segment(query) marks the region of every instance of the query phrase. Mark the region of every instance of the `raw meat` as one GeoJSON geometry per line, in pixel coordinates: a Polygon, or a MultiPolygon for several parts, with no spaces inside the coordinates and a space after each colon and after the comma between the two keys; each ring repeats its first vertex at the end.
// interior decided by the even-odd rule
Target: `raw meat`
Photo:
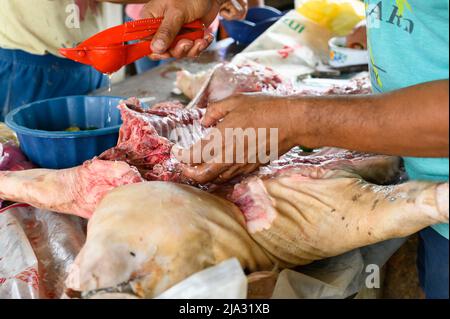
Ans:
{"type": "Polygon", "coordinates": [[[297,172],[302,172],[303,170],[312,168],[319,171],[328,170],[344,170],[350,172],[355,173],[365,180],[377,184],[386,184],[393,183],[399,176],[401,172],[400,167],[400,158],[392,156],[363,153],[335,148],[324,148],[311,153],[305,153],[299,147],[295,147],[277,160],[272,162],[268,165],[261,167],[255,174],[261,177],[266,178],[287,174],[291,175],[297,172]]]}
{"type": "MultiPolygon", "coordinates": [[[[4,128],[0,125],[0,171],[17,171],[31,169],[35,167],[24,155],[19,148],[16,143],[14,135],[8,129],[4,128]]],[[[0,197],[0,208],[6,205],[0,197]]]]}
{"type": "Polygon", "coordinates": [[[121,286],[128,286],[140,297],[152,298],[190,275],[235,256],[239,260],[243,268],[251,271],[272,269],[273,263],[260,247],[250,238],[245,229],[243,217],[238,208],[228,201],[189,186],[165,182],[145,182],[121,187],[108,193],[97,208],[88,225],[87,241],[72,267],[67,280],[67,287],[76,291],[89,292],[121,286]]]}
{"type": "MultiPolygon", "coordinates": [[[[286,82],[272,70],[254,62],[249,62],[239,66],[231,64],[219,64],[209,72],[193,75],[186,71],[179,72],[177,84],[188,96],[196,96],[189,106],[185,108],[179,102],[166,102],[155,105],[150,109],[143,109],[137,99],[130,99],[119,106],[123,121],[117,146],[103,153],[100,158],[106,160],[117,160],[124,161],[137,168],[146,180],[157,180],[190,183],[187,179],[180,174],[180,164],[171,154],[171,149],[174,144],[187,148],[206,135],[207,130],[199,123],[205,112],[200,107],[206,106],[207,102],[220,100],[237,93],[248,92],[270,92],[276,94],[297,94],[302,95],[313,94],[314,90],[294,90],[291,84],[286,82]],[[202,81],[202,85],[197,84],[202,81]]],[[[330,94],[358,94],[367,93],[366,89],[371,87],[367,78],[360,78],[348,82],[344,85],[331,87],[318,93],[323,95],[330,94]]]]}
{"type": "MultiPolygon", "coordinates": [[[[156,105],[151,109],[144,110],[140,105],[137,99],[131,99],[120,105],[123,121],[117,146],[101,155],[99,159],[111,161],[123,161],[137,168],[142,176],[148,180],[157,180],[178,182],[190,184],[192,182],[181,175],[180,168],[181,164],[171,154],[171,148],[175,143],[185,147],[189,146],[206,134],[207,130],[200,125],[200,121],[205,111],[197,108],[185,109],[179,102],[167,102],[156,105]]],[[[63,205],[64,200],[60,201],[42,196],[45,189],[58,188],[62,185],[59,181],[52,184],[37,182],[35,174],[50,175],[54,181],[59,173],[64,180],[65,173],[78,171],[75,169],[58,173],[47,171],[25,173],[17,178],[15,174],[8,173],[3,174],[3,181],[8,174],[11,184],[0,185],[0,195],[3,191],[3,197],[29,203],[57,211],[77,214],[88,218],[96,206],[96,200],[92,200],[87,204],[83,202],[83,197],[80,197],[81,204],[72,211],[74,205],[63,205]],[[29,193],[21,193],[11,194],[11,190],[21,188],[20,184],[23,180],[31,178],[29,193]]],[[[230,64],[218,66],[215,70],[206,88],[213,89],[222,97],[244,90],[274,90],[283,87],[287,87],[274,72],[254,63],[241,67],[237,67],[230,64]],[[238,85],[229,91],[230,86],[224,86],[221,78],[229,73],[234,74],[232,82],[236,84],[241,82],[245,84],[243,88],[238,85]],[[252,85],[256,81],[262,81],[262,85],[252,85]]],[[[262,168],[261,173],[275,169],[289,168],[289,162],[282,162],[292,157],[294,150],[270,167],[262,168]]],[[[349,83],[349,89],[344,89],[345,93],[358,92],[365,84],[365,80],[361,80],[354,85],[349,83]]],[[[138,174],[134,172],[133,182],[141,180],[138,174]]],[[[89,185],[89,183],[99,183],[93,179],[79,185],[89,185]]],[[[389,177],[388,171],[380,171],[381,176],[389,177]]],[[[304,158],[299,160],[309,161],[318,159],[304,158]]],[[[120,177],[115,185],[121,185],[120,177]]],[[[69,180],[68,189],[73,188],[69,180]]],[[[74,195],[69,194],[67,198],[71,199],[74,195]]],[[[214,185],[208,185],[209,188],[214,189],[214,185]]],[[[326,161],[333,162],[333,157],[326,161]]],[[[206,94],[200,91],[199,96],[206,94]]],[[[362,176],[368,180],[370,176],[362,176]]],[[[379,172],[375,169],[372,173],[379,172]]],[[[101,190],[99,194],[105,194],[101,190]]]]}
{"type": "MultiPolygon", "coordinates": [[[[323,95],[347,95],[351,94],[353,95],[357,94],[358,95],[367,95],[372,93],[372,89],[369,76],[361,77],[349,80],[346,84],[340,85],[335,85],[328,89],[323,95]]],[[[311,92],[313,96],[315,94],[311,92]]]]}
{"type": "Polygon", "coordinates": [[[19,147],[11,142],[1,143],[0,141],[0,171],[8,170],[12,171],[16,171],[34,168],[34,165],[30,162],[28,160],[23,154],[20,150],[19,147]]]}
{"type": "Polygon", "coordinates": [[[339,81],[336,83],[324,85],[324,87],[316,86],[311,86],[305,85],[301,86],[296,90],[295,94],[302,95],[312,96],[335,95],[367,95],[372,93],[372,90],[370,80],[368,76],[362,76],[346,81],[339,81]]]}
{"type": "Polygon", "coordinates": [[[192,74],[187,71],[180,71],[177,76],[176,86],[187,96],[193,100],[187,108],[194,107],[205,108],[209,102],[219,101],[235,94],[241,93],[262,92],[287,95],[286,94],[293,92],[292,84],[284,80],[272,69],[251,61],[240,65],[228,63],[218,65],[208,72],[204,72],[197,74],[192,74]]]}
{"type": "Polygon", "coordinates": [[[348,160],[329,162],[321,162],[295,165],[276,171],[271,175],[253,176],[236,185],[230,199],[241,209],[245,217],[249,233],[263,248],[287,266],[294,266],[337,255],[353,249],[385,240],[410,235],[428,226],[438,223],[448,223],[449,216],[448,195],[448,183],[410,182],[398,185],[381,186],[369,183],[360,176],[375,170],[387,171],[381,159],[367,158],[356,164],[348,160]]]}
{"type": "Polygon", "coordinates": [[[171,149],[175,142],[180,145],[193,143],[192,139],[199,139],[204,133],[205,129],[200,125],[199,121],[205,112],[199,109],[184,110],[180,104],[171,102],[163,103],[145,111],[137,99],[131,99],[119,106],[123,122],[121,127],[117,146],[100,155],[100,159],[107,160],[117,160],[124,161],[137,168],[145,179],[180,182],[185,181],[177,168],[180,163],[171,156],[171,149]]]}
{"type": "Polygon", "coordinates": [[[251,61],[249,61],[243,64],[235,65],[231,63],[219,64],[212,69],[206,72],[205,71],[193,74],[188,71],[184,70],[177,73],[176,87],[185,95],[192,100],[186,108],[196,107],[203,108],[207,106],[209,102],[213,102],[222,100],[239,93],[252,93],[259,92],[277,95],[297,95],[301,96],[342,95],[357,94],[359,95],[372,93],[369,76],[363,76],[349,80],[335,83],[324,86],[306,86],[302,85],[295,87],[288,81],[284,79],[272,69],[251,61]]]}
{"type": "Polygon", "coordinates": [[[179,71],[177,74],[175,85],[178,90],[187,97],[192,100],[201,90],[202,88],[211,76],[214,69],[207,71],[202,71],[194,74],[186,70],[179,71]]]}
{"type": "Polygon", "coordinates": [[[77,215],[88,219],[99,202],[107,192],[119,186],[143,181],[137,170],[122,162],[104,161],[96,159],[85,163],[81,166],[69,169],[61,170],[36,169],[17,172],[0,172],[0,198],[11,201],[26,203],[36,207],[58,212],[77,215]]]}

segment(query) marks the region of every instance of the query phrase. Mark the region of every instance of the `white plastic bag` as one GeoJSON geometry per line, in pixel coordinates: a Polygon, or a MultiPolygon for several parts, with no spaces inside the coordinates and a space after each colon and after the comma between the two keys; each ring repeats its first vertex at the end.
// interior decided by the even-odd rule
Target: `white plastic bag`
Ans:
{"type": "Polygon", "coordinates": [[[331,32],[315,23],[305,18],[295,10],[291,10],[259,37],[242,52],[236,56],[232,61],[235,62],[242,58],[250,58],[261,64],[272,67],[284,76],[292,78],[293,69],[297,72],[297,76],[312,73],[319,62],[328,60],[328,41],[332,36],[331,32]],[[286,74],[282,72],[286,70],[290,71],[286,74]],[[278,69],[284,66],[283,70],[278,69]]]}
{"type": "MultiPolygon", "coordinates": [[[[381,286],[381,278],[377,274],[381,275],[381,270],[387,261],[398,249],[406,240],[406,238],[398,238],[353,250],[342,255],[318,261],[306,266],[298,267],[297,271],[286,269],[281,271],[276,284],[272,298],[277,299],[337,299],[350,298],[356,294],[364,288],[367,280],[380,280],[377,284],[381,286]],[[374,268],[379,272],[375,275],[374,268]]],[[[365,287],[374,290],[376,287],[365,287]]]]}
{"type": "Polygon", "coordinates": [[[294,80],[298,77],[313,73],[318,64],[323,63],[327,64],[329,59],[329,41],[332,37],[345,35],[364,17],[364,6],[361,2],[354,0],[306,0],[298,2],[297,10],[291,10],[267,30],[243,51],[234,58],[233,62],[237,64],[244,59],[250,59],[266,66],[271,67],[285,77],[294,80]]]}
{"type": "Polygon", "coordinates": [[[234,258],[225,261],[213,267],[208,268],[189,277],[183,281],[167,290],[155,299],[245,299],[247,295],[247,279],[238,260],[234,258]]]}
{"type": "Polygon", "coordinates": [[[11,212],[0,214],[0,298],[5,299],[39,299],[39,286],[38,261],[34,253],[30,243],[19,220],[11,212]]]}
{"type": "Polygon", "coordinates": [[[23,204],[16,204],[0,211],[0,299],[49,299],[58,298],[62,295],[64,288],[64,280],[66,276],[68,266],[72,263],[85,241],[85,222],[79,218],[36,209],[23,204]]]}

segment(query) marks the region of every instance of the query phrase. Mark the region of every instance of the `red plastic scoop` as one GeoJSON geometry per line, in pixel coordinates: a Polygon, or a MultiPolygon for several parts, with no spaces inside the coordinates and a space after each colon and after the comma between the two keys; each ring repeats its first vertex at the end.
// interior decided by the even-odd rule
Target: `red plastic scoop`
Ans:
{"type": "MultiPolygon", "coordinates": [[[[111,28],[101,32],[86,40],[74,48],[62,48],[58,51],[64,56],[79,63],[90,65],[102,73],[109,74],[116,72],[122,67],[152,53],[151,46],[151,39],[158,29],[162,21],[161,17],[156,19],[145,19],[133,21],[111,28]],[[135,40],[143,40],[133,44],[127,44],[128,41],[133,41],[135,40]]],[[[184,25],[179,36],[177,36],[171,47],[173,47],[182,39],[188,39],[193,41],[203,38],[205,33],[205,26],[201,21],[197,21],[184,25]]]]}

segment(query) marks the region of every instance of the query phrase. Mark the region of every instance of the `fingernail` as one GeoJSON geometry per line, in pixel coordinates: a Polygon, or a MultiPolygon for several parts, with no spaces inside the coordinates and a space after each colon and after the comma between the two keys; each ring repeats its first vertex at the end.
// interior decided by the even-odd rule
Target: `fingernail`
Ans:
{"type": "Polygon", "coordinates": [[[152,60],[161,60],[162,58],[162,56],[158,54],[151,54],[150,57],[152,60]]]}
{"type": "Polygon", "coordinates": [[[165,47],[165,45],[164,41],[160,39],[156,39],[156,40],[152,42],[152,49],[155,51],[160,52],[160,53],[164,51],[165,47]]]}
{"type": "Polygon", "coordinates": [[[192,45],[188,44],[184,44],[186,45],[182,45],[182,49],[184,53],[187,53],[192,47],[192,45]]]}

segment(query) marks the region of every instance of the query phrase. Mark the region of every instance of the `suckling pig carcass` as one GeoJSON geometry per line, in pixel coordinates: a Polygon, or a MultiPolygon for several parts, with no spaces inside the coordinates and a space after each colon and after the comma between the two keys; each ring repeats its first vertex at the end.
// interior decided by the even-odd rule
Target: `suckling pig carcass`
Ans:
{"type": "MultiPolygon", "coordinates": [[[[367,158],[367,160],[352,166],[346,161],[341,165],[325,166],[301,165],[276,174],[270,178],[250,177],[236,186],[231,198],[236,202],[240,210],[230,202],[190,186],[165,182],[146,182],[117,188],[104,197],[89,223],[87,242],[71,270],[67,284],[72,289],[85,292],[112,288],[126,284],[136,294],[142,297],[153,297],[193,273],[231,257],[237,257],[248,271],[270,270],[275,264],[282,268],[306,264],[319,259],[336,255],[348,250],[395,237],[405,236],[435,223],[448,221],[448,184],[413,182],[392,186],[381,186],[365,182],[357,173],[368,169],[377,159],[367,158]]],[[[378,169],[389,167],[378,164],[378,169]]]]}
{"type": "MultiPolygon", "coordinates": [[[[335,255],[347,250],[391,238],[403,236],[435,223],[448,221],[448,184],[413,182],[397,185],[380,186],[366,182],[361,175],[374,182],[386,182],[398,173],[398,159],[393,157],[360,155],[352,152],[332,149],[305,156],[300,150],[296,155],[292,152],[270,167],[264,168],[235,186],[230,198],[236,203],[240,210],[230,202],[190,186],[167,182],[146,182],[120,187],[111,191],[102,199],[89,223],[87,242],[70,273],[68,286],[74,290],[87,292],[129,285],[136,294],[146,297],[155,296],[192,273],[222,260],[236,256],[249,271],[270,270],[274,264],[285,267],[305,264],[315,260],[335,255]],[[340,240],[329,240],[329,232],[338,235],[340,240]]],[[[56,193],[62,184],[53,183],[54,190],[46,188],[51,193],[56,193]]],[[[225,191],[222,196],[231,195],[225,191]]]]}
{"type": "Polygon", "coordinates": [[[264,251],[251,239],[246,230],[243,216],[237,207],[230,202],[190,186],[166,182],[145,182],[117,188],[106,195],[98,206],[88,225],[87,241],[72,267],[67,280],[67,287],[76,291],[87,292],[110,288],[126,284],[140,297],[154,297],[180,281],[195,273],[232,257],[237,257],[243,268],[249,271],[273,269],[273,263],[264,251]]]}

